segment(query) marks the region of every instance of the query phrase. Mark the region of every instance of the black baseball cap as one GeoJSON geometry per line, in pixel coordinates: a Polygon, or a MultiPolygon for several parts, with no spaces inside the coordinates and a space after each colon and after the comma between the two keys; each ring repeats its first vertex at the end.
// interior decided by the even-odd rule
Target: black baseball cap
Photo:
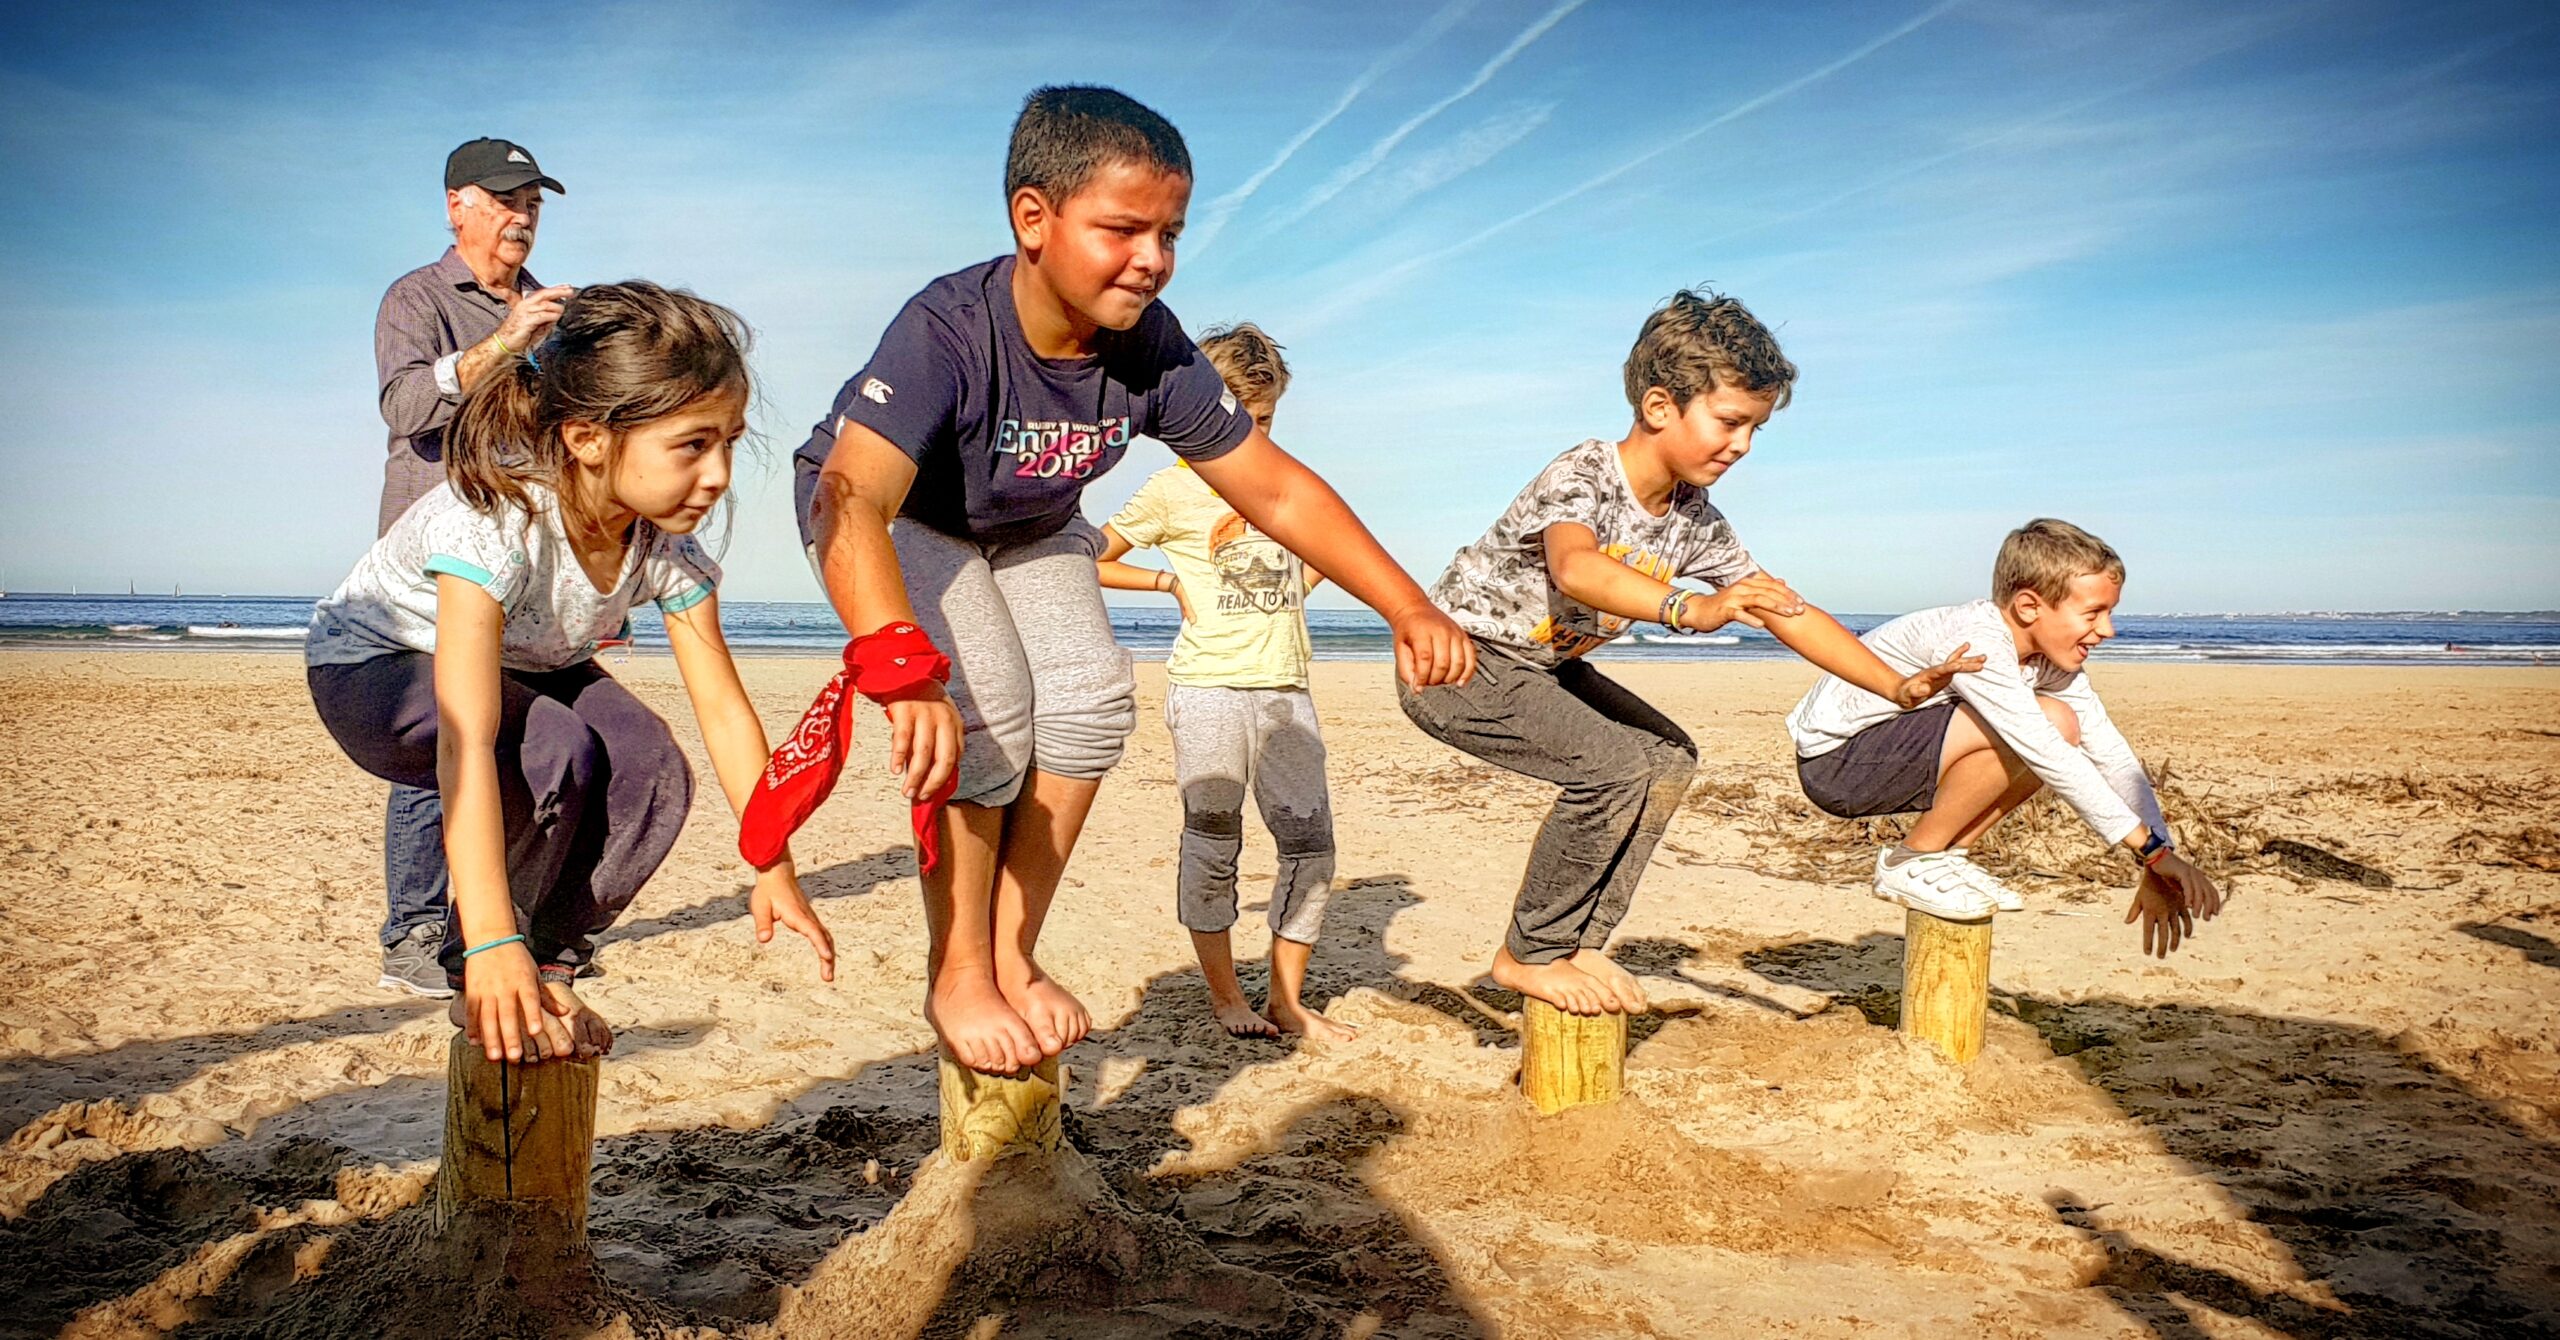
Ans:
{"type": "Polygon", "coordinates": [[[565,194],[565,188],[557,180],[543,174],[529,152],[509,141],[481,137],[458,146],[448,157],[445,174],[445,190],[476,184],[494,193],[503,193],[536,181],[553,193],[565,194]]]}

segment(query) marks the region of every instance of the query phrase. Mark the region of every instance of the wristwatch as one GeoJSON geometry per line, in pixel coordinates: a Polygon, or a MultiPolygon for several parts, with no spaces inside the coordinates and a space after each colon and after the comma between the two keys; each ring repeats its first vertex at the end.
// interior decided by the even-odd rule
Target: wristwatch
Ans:
{"type": "Polygon", "coordinates": [[[2148,833],[2146,840],[2137,853],[2137,859],[2145,870],[2155,867],[2159,860],[2170,853],[2173,849],[2168,839],[2156,830],[2148,833]]]}

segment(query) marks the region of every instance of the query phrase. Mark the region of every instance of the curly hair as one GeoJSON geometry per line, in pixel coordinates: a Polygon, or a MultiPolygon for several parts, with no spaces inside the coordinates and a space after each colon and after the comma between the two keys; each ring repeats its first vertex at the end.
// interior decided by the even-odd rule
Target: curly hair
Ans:
{"type": "Polygon", "coordinates": [[[1209,328],[1196,343],[1236,397],[1248,405],[1273,406],[1286,391],[1292,374],[1281,356],[1282,347],[1251,321],[1209,328]]]}
{"type": "Polygon", "coordinates": [[[1707,291],[1683,289],[1649,315],[1624,366],[1625,391],[1631,406],[1640,409],[1646,391],[1660,386],[1684,409],[1693,398],[1726,384],[1774,396],[1773,408],[1783,408],[1789,401],[1798,368],[1784,356],[1773,334],[1737,299],[1707,291]]]}

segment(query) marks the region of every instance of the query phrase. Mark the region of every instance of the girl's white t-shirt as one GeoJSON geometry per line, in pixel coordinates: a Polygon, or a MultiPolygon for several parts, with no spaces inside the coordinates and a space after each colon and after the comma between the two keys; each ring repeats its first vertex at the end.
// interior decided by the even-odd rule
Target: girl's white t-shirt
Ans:
{"type": "Polygon", "coordinates": [[[453,574],[486,589],[504,613],[500,660],[505,669],[534,672],[562,669],[593,657],[602,641],[621,636],[634,605],[653,600],[666,613],[682,612],[712,595],[721,575],[719,567],[690,535],[671,535],[642,520],[634,525],[621,571],[611,591],[599,591],[581,568],[562,526],[555,494],[540,485],[530,485],[531,510],[505,504],[492,516],[465,503],[447,484],[422,495],[363,557],[336,592],[316,605],[306,641],[306,663],[313,666],[352,664],[399,652],[436,650],[437,575],[453,574]]]}

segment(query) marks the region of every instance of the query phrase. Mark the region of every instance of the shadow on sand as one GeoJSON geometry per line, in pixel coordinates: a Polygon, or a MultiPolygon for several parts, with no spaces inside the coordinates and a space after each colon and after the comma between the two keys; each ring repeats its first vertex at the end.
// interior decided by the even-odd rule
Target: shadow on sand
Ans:
{"type": "MultiPolygon", "coordinates": [[[[1152,978],[1129,1020],[1069,1053],[1088,1076],[1103,1066],[1133,1076],[1098,1103],[1090,1077],[1076,1080],[1067,1119],[1072,1152],[1057,1170],[927,1162],[939,1141],[932,1055],[897,1056],[806,1092],[767,1128],[641,1132],[597,1141],[589,1229],[611,1308],[644,1333],[691,1325],[732,1330],[783,1319],[791,1335],[871,1336],[854,1317],[904,1315],[894,1334],[1137,1337],[1363,1334],[1458,1337],[1491,1335],[1405,1217],[1370,1191],[1362,1167],[1403,1132],[1407,1115],[1383,1097],[1341,1094],[1293,1111],[1265,1143],[1167,1175],[1156,1168],[1166,1154],[1191,1147],[1172,1120],[1250,1068],[1288,1057],[1296,1042],[1231,1038],[1212,1020],[1200,974],[1189,969],[1152,978]],[[931,1243],[896,1270],[864,1270],[863,1247],[895,1216],[939,1238],[946,1259],[917,1279],[931,1243]],[[856,1302],[834,1321],[793,1301],[856,1302]],[[1057,1205],[1076,1205],[1075,1223],[1058,1222],[1057,1205]]],[[[157,1330],[192,1336],[447,1335],[465,1318],[572,1333],[606,1315],[525,1318],[452,1293],[452,1270],[418,1267],[438,1249],[424,1200],[368,1218],[270,1227],[276,1208],[332,1199],[359,1158],[340,1146],[306,1136],[232,1142],[207,1153],[162,1150],[91,1163],[53,1185],[24,1217],[0,1227],[0,1276],[21,1281],[0,1337],[54,1335],[84,1309],[111,1301],[157,1330]]],[[[1404,879],[1352,881],[1308,985],[1311,1005],[1404,966],[1377,947],[1384,924],[1415,899],[1404,879]]],[[[396,1098],[415,1106],[442,1080],[405,1076],[274,1118],[299,1131],[328,1131],[330,1106],[396,1098]]],[[[656,919],[654,933],[710,924],[739,896],[656,919]]],[[[837,869],[856,893],[892,875],[874,858],[837,869]]],[[[1259,993],[1264,969],[1253,964],[1246,985],[1259,993]]]]}
{"type": "MultiPolygon", "coordinates": [[[[2490,1101],[2384,1034],[2352,1025],[2182,1004],[2150,1005],[2103,999],[2064,1002],[1994,990],[1993,1009],[2027,1024],[2189,1168],[2213,1181],[2339,1305],[2316,1304],[2144,1246],[2135,1232],[2097,1228],[2090,1206],[2057,1198],[2054,1213],[2105,1249],[2109,1267],[2095,1284],[2159,1335],[2181,1339],[2224,1333],[2196,1320],[2197,1304],[2302,1340],[2549,1336],[2560,1321],[2560,1153],[2490,1101]]],[[[1882,1027],[1898,1020],[1901,938],[1877,933],[1851,943],[1815,940],[1753,952],[1745,961],[1769,977],[1837,993],[1882,1027]]]]}

